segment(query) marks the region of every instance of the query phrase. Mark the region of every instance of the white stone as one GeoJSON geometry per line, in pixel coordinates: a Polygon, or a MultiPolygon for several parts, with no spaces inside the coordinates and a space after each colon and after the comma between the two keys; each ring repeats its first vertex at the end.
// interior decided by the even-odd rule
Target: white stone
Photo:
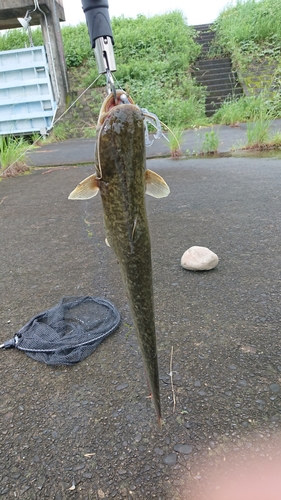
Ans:
{"type": "Polygon", "coordinates": [[[181,258],[181,264],[183,268],[194,271],[199,271],[210,270],[216,267],[218,263],[218,256],[213,252],[205,247],[197,246],[193,246],[189,248],[189,249],[185,251],[181,258]]]}

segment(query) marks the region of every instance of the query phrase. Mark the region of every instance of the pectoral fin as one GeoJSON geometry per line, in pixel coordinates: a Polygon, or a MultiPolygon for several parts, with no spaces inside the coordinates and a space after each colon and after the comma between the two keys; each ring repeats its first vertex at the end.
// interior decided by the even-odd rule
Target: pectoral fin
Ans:
{"type": "Polygon", "coordinates": [[[98,193],[99,189],[99,179],[98,179],[96,174],[93,174],[85,179],[79,183],[75,189],[71,192],[68,198],[69,199],[75,199],[84,200],[89,199],[93,197],[98,193]]]}
{"type": "Polygon", "coordinates": [[[165,181],[161,176],[154,172],[148,169],[145,171],[146,187],[146,192],[147,194],[156,198],[160,198],[165,197],[169,195],[170,191],[169,187],[165,181]]]}

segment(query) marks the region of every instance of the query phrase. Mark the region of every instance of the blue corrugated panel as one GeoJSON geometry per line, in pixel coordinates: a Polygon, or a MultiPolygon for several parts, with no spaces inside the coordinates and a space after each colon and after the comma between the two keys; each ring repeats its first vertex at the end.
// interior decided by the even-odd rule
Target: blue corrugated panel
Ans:
{"type": "Polygon", "coordinates": [[[37,132],[44,133],[51,128],[56,110],[56,103],[54,100],[53,95],[44,46],[16,50],[0,52],[0,135],[16,134],[37,132]]]}

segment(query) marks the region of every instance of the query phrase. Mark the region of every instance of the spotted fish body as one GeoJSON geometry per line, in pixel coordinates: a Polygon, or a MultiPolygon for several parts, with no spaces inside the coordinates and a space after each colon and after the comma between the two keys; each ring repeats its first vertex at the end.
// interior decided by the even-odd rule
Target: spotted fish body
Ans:
{"type": "Polygon", "coordinates": [[[129,303],[149,385],[157,414],[159,425],[161,425],[161,415],[159,381],[154,312],[152,275],[151,248],[145,201],[145,192],[157,197],[167,196],[169,189],[164,180],[156,174],[146,169],[144,129],[144,120],[141,110],[133,104],[121,104],[112,107],[102,115],[97,146],[97,173],[91,176],[77,186],[70,198],[88,198],[100,190],[104,214],[104,220],[108,242],[114,251],[120,265],[121,272],[129,303]]]}

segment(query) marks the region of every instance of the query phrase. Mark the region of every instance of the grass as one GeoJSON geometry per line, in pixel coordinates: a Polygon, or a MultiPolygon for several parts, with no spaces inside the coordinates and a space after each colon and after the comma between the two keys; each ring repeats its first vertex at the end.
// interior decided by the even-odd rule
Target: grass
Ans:
{"type": "Polygon", "coordinates": [[[264,145],[268,143],[269,137],[269,128],[271,124],[271,121],[267,119],[263,119],[262,117],[256,121],[251,123],[251,122],[247,124],[247,141],[246,148],[251,149],[259,149],[264,145]]]}
{"type": "Polygon", "coordinates": [[[259,118],[263,118],[270,117],[271,120],[280,117],[280,109],[281,101],[279,93],[270,96],[266,88],[257,95],[254,94],[250,95],[244,95],[239,98],[234,97],[226,100],[219,109],[212,117],[212,123],[219,124],[224,124],[233,126],[238,124],[238,122],[255,121],[259,118]]]}
{"type": "Polygon", "coordinates": [[[235,97],[227,99],[211,118],[213,123],[218,124],[222,124],[234,126],[239,122],[247,120],[249,118],[248,105],[248,99],[244,97],[238,98],[235,97]]]}
{"type": "Polygon", "coordinates": [[[54,126],[51,132],[51,136],[53,137],[54,141],[62,141],[67,139],[67,124],[66,124],[62,122],[59,123],[54,125],[54,126]]]}
{"type": "Polygon", "coordinates": [[[269,116],[265,117],[261,116],[253,122],[247,124],[247,142],[244,149],[266,150],[269,149],[279,149],[281,146],[281,131],[277,131],[273,135],[270,130],[273,121],[269,116]]]}
{"type": "Polygon", "coordinates": [[[225,54],[233,54],[238,63],[242,64],[249,55],[254,55],[262,58],[265,56],[276,58],[280,57],[281,47],[281,17],[280,0],[248,0],[244,1],[238,0],[235,6],[225,8],[215,22],[216,36],[216,45],[223,49],[225,54]]]}
{"type": "Polygon", "coordinates": [[[262,136],[265,132],[266,126],[264,122],[266,114],[272,119],[281,116],[281,101],[280,97],[281,69],[280,59],[281,53],[281,17],[280,0],[237,0],[236,5],[225,8],[215,22],[216,39],[209,54],[231,55],[233,66],[243,80],[248,94],[238,100],[232,99],[226,101],[219,111],[213,117],[213,122],[234,125],[240,122],[248,121],[255,122],[254,126],[250,124],[248,131],[250,143],[254,143],[255,134],[263,140],[262,136]],[[253,70],[260,65],[264,68],[260,72],[253,70]]]}
{"type": "Polygon", "coordinates": [[[267,143],[267,147],[264,149],[281,149],[281,131],[277,131],[272,137],[270,137],[267,143]]]}
{"type": "Polygon", "coordinates": [[[14,176],[20,173],[26,172],[29,168],[27,165],[27,161],[25,151],[30,148],[30,144],[22,137],[18,138],[11,136],[0,136],[0,176],[5,177],[9,177],[14,176]]]}
{"type": "Polygon", "coordinates": [[[213,130],[210,131],[205,133],[205,137],[201,146],[201,148],[203,155],[210,154],[216,154],[218,151],[219,142],[219,138],[217,132],[213,130]]]}
{"type": "Polygon", "coordinates": [[[183,137],[184,129],[178,127],[173,129],[173,130],[169,129],[168,135],[169,145],[171,153],[172,158],[178,158],[182,156],[181,145],[183,141],[183,137]]]}
{"type": "Polygon", "coordinates": [[[96,124],[95,122],[91,123],[93,124],[89,123],[84,127],[83,132],[83,137],[89,139],[95,138],[96,136],[96,124]]]}

